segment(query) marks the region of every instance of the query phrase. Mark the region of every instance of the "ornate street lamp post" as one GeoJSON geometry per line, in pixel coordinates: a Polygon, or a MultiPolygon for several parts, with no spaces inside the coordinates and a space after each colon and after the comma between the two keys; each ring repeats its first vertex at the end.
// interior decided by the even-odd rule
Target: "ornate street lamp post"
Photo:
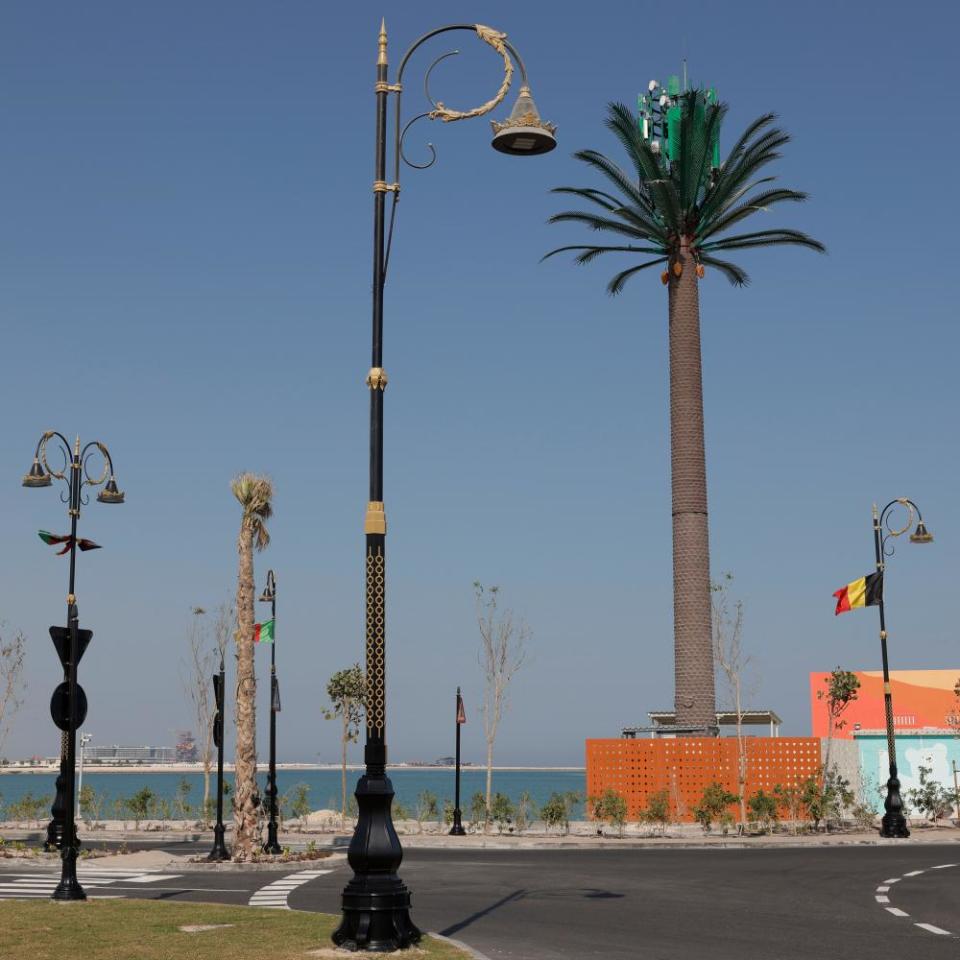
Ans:
{"type": "MultiPolygon", "coordinates": [[[[50,632],[64,669],[65,680],[55,691],[51,707],[55,722],[63,733],[60,775],[57,782],[57,793],[52,810],[54,821],[62,823],[62,830],[57,831],[62,865],[61,879],[51,896],[56,900],[82,900],[87,898],[77,879],[76,866],[79,848],[76,832],[76,733],[86,716],[86,696],[77,682],[77,665],[93,635],[90,630],[80,630],[75,591],[76,554],[78,545],[77,530],[81,507],[90,501],[83,491],[84,486],[104,486],[97,496],[98,502],[112,504],[124,502],[124,494],[117,488],[111,456],[106,446],[98,441],[92,441],[81,448],[78,436],[73,449],[61,433],[46,430],[38,442],[32,467],[23,480],[23,486],[34,488],[51,486],[54,477],[63,482],[68,490],[60,493],[71,520],[71,532],[67,538],[41,534],[47,542],[65,543],[69,554],[69,583],[67,601],[67,628],[51,627],[50,632]],[[48,445],[51,439],[57,439],[64,462],[60,470],[53,470],[48,463],[48,445]],[[89,458],[99,453],[104,465],[101,476],[95,478],[89,471],[89,458]]],[[[78,541],[82,550],[96,548],[90,541],[78,541]]]]}
{"type": "Polygon", "coordinates": [[[276,721],[280,706],[279,684],[276,674],[276,579],[272,569],[267,572],[267,582],[263,593],[259,598],[259,602],[267,602],[271,604],[271,619],[273,626],[271,643],[270,726],[270,746],[268,779],[266,792],[269,812],[268,837],[263,847],[264,852],[272,854],[283,853],[278,841],[278,819],[276,765],[276,721]]]}
{"type": "Polygon", "coordinates": [[[411,163],[404,154],[403,141],[413,122],[426,118],[450,122],[489,114],[505,97],[517,66],[522,76],[518,100],[508,120],[494,124],[493,148],[517,156],[545,153],[555,148],[554,125],[542,122],[532,99],[523,62],[504,34],[483,25],[459,24],[445,26],[425,34],[410,47],[400,63],[395,82],[389,81],[386,26],[381,24],[374,90],[376,99],[376,147],[375,154],[372,343],[371,367],[365,381],[370,390],[370,461],[369,494],[364,527],[366,595],[365,656],[367,682],[365,772],[357,784],[358,821],[347,855],[354,874],[342,895],[342,922],[333,935],[333,942],[352,950],[387,951],[405,948],[422,936],[409,916],[410,892],[397,874],[402,858],[402,849],[391,819],[393,788],[387,774],[385,687],[386,641],[385,616],[385,544],[386,524],[383,489],[383,400],[388,377],[383,366],[383,294],[390,248],[385,229],[385,197],[391,192],[390,239],[399,195],[400,162],[422,170],[434,164],[437,155],[430,144],[431,160],[422,164],[411,163]],[[456,111],[429,97],[429,75],[435,65],[451,54],[438,58],[426,72],[425,91],[433,107],[401,126],[401,98],[404,70],[412,54],[426,41],[442,33],[464,30],[475,34],[502,58],[505,76],[494,98],[473,110],[456,111]],[[393,182],[386,181],[387,114],[388,96],[395,97],[395,121],[393,141],[393,182]]]}
{"type": "MultiPolygon", "coordinates": [[[[879,611],[887,743],[888,747],[889,776],[880,833],[884,838],[907,838],[910,833],[904,813],[897,767],[893,709],[889,674],[884,600],[885,583],[880,591],[878,607],[879,611]]],[[[880,511],[873,504],[873,526],[876,564],[877,573],[883,578],[886,558],[894,554],[894,546],[889,541],[906,533],[917,522],[914,532],[909,535],[910,542],[924,544],[932,542],[933,538],[924,524],[919,508],[908,498],[899,498],[890,502],[880,511]],[[908,514],[906,522],[902,527],[893,528],[890,524],[891,514],[898,505],[906,508],[908,514]]]]}

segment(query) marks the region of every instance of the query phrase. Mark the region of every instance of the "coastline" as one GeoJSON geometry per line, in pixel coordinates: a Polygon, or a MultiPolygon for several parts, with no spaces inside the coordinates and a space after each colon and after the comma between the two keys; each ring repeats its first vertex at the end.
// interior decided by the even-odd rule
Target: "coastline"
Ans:
{"type": "MultiPolygon", "coordinates": [[[[87,762],[84,766],[84,773],[129,774],[169,774],[203,773],[203,766],[199,763],[143,764],[104,765],[87,762]]],[[[494,772],[567,772],[578,773],[585,772],[584,766],[493,766],[494,772]]],[[[55,774],[59,772],[59,765],[17,766],[0,766],[0,776],[7,775],[55,774]]],[[[338,764],[277,763],[277,771],[340,771],[342,767],[338,764]]],[[[455,771],[454,765],[400,764],[390,764],[389,769],[395,771],[455,771]]],[[[471,764],[462,767],[462,771],[486,771],[485,766],[471,764]]],[[[364,769],[363,764],[347,764],[347,770],[356,772],[364,769]]],[[[224,763],[224,771],[232,773],[235,769],[233,763],[224,763]]],[[[257,764],[260,768],[265,769],[266,764],[257,764]]]]}

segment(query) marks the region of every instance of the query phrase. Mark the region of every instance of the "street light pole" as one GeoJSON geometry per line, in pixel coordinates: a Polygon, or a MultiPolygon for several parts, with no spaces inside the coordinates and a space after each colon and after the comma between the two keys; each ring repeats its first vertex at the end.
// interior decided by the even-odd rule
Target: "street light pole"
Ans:
{"type": "Polygon", "coordinates": [[[889,773],[887,784],[887,793],[884,803],[885,813],[881,821],[880,835],[885,838],[908,838],[910,834],[903,808],[897,764],[892,694],[889,673],[884,597],[885,593],[885,559],[894,553],[893,545],[887,542],[892,538],[899,537],[913,526],[914,514],[917,521],[916,530],[908,537],[912,543],[928,543],[934,540],[924,524],[920,511],[912,501],[906,498],[899,498],[890,502],[880,511],[873,504],[873,526],[876,568],[882,583],[878,604],[879,612],[887,745],[888,749],[889,773]],[[898,506],[906,508],[909,514],[906,524],[900,528],[890,527],[891,511],[898,506]]]}
{"type": "Polygon", "coordinates": [[[208,862],[222,862],[230,859],[230,854],[225,845],[225,827],[223,817],[224,789],[224,713],[225,679],[224,649],[221,645],[219,673],[213,676],[216,711],[214,719],[214,741],[217,748],[217,817],[214,829],[214,843],[213,848],[206,858],[208,862]]]}
{"type": "MultiPolygon", "coordinates": [[[[365,380],[370,392],[370,458],[369,495],[365,518],[365,662],[367,685],[365,728],[365,772],[357,784],[358,820],[347,855],[354,874],[342,894],[342,921],[332,936],[334,943],[352,950],[390,951],[404,948],[420,940],[421,934],[409,916],[410,892],[397,874],[403,852],[390,815],[394,792],[387,774],[385,675],[386,657],[386,563],[385,552],[386,522],[383,489],[383,406],[388,377],[383,366],[383,295],[400,184],[400,161],[421,169],[432,166],[437,156],[431,144],[431,161],[415,165],[404,156],[403,139],[415,121],[426,118],[448,122],[484,115],[494,109],[508,93],[516,63],[521,72],[522,84],[516,106],[507,121],[494,125],[493,147],[502,152],[519,156],[543,153],[555,148],[554,127],[541,121],[530,94],[524,64],[504,34],[483,25],[457,24],[435,29],[414,42],[401,61],[394,84],[389,81],[386,25],[380,24],[375,85],[375,151],[373,285],[371,367],[365,380]],[[404,69],[411,55],[426,41],[442,33],[464,30],[473,32],[503,58],[505,77],[494,99],[470,111],[455,111],[431,99],[433,108],[400,127],[400,108],[404,69]],[[388,97],[394,95],[396,112],[393,148],[393,182],[386,181],[388,97]],[[387,192],[392,194],[389,232],[385,231],[387,192]]],[[[429,73],[445,54],[428,69],[425,87],[429,99],[429,73]]]]}
{"type": "MultiPolygon", "coordinates": [[[[71,519],[71,532],[66,540],[69,553],[69,580],[67,602],[67,628],[52,627],[50,632],[66,672],[66,681],[55,693],[50,707],[57,725],[65,734],[65,748],[62,752],[61,776],[63,791],[58,790],[53,812],[56,820],[58,802],[62,802],[63,829],[60,840],[61,878],[52,895],[54,900],[84,900],[87,896],[77,879],[76,866],[79,850],[76,827],[76,732],[86,715],[86,696],[76,680],[78,663],[92,637],[91,631],[80,630],[75,588],[78,521],[81,507],[90,501],[83,493],[83,486],[105,486],[97,496],[98,503],[124,503],[124,494],[117,488],[111,456],[106,446],[98,441],[91,441],[81,448],[79,436],[72,449],[65,437],[56,431],[45,431],[37,445],[33,464],[21,483],[28,488],[49,487],[55,477],[68,487],[67,497],[61,492],[61,500],[68,504],[68,513],[71,519]],[[47,457],[48,443],[53,439],[57,440],[65,463],[60,470],[51,469],[47,457]],[[103,474],[97,478],[89,473],[89,458],[98,453],[103,461],[103,474]]],[[[48,542],[62,543],[65,538],[46,535],[48,542]]],[[[84,541],[82,549],[96,548],[95,544],[84,541]]]]}
{"type": "Polygon", "coordinates": [[[456,695],[455,718],[455,804],[453,814],[453,823],[448,835],[461,836],[465,835],[465,830],[462,824],[461,795],[461,727],[465,720],[465,716],[460,687],[458,687],[456,695]]]}
{"type": "Polygon", "coordinates": [[[264,852],[272,854],[283,853],[278,841],[278,815],[276,769],[276,726],[277,714],[280,709],[279,687],[276,671],[276,579],[272,569],[267,572],[267,586],[258,600],[271,603],[271,619],[273,623],[273,636],[271,644],[270,725],[270,746],[268,779],[266,791],[269,811],[268,837],[263,847],[264,852]]]}

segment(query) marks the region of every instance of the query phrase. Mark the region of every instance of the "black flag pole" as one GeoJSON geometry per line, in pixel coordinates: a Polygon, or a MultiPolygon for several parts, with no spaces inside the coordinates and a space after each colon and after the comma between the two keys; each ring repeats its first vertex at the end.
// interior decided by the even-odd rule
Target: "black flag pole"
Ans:
{"type": "Polygon", "coordinates": [[[455,722],[456,736],[455,765],[455,806],[453,814],[453,825],[448,835],[461,836],[466,834],[462,823],[461,798],[460,794],[461,782],[461,725],[466,722],[464,707],[460,689],[458,686],[456,697],[456,718],[455,722]]]}

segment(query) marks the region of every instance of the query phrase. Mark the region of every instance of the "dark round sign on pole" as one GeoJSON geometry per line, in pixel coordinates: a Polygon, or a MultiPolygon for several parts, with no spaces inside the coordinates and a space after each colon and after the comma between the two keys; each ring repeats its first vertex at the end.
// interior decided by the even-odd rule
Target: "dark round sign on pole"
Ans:
{"type": "MultiPolygon", "coordinates": [[[[54,724],[62,731],[69,731],[70,727],[68,706],[69,694],[69,683],[65,680],[56,687],[51,699],[50,709],[54,724]]],[[[73,728],[77,729],[84,723],[87,713],[87,699],[83,689],[78,683],[76,687],[77,701],[73,728]]]]}

